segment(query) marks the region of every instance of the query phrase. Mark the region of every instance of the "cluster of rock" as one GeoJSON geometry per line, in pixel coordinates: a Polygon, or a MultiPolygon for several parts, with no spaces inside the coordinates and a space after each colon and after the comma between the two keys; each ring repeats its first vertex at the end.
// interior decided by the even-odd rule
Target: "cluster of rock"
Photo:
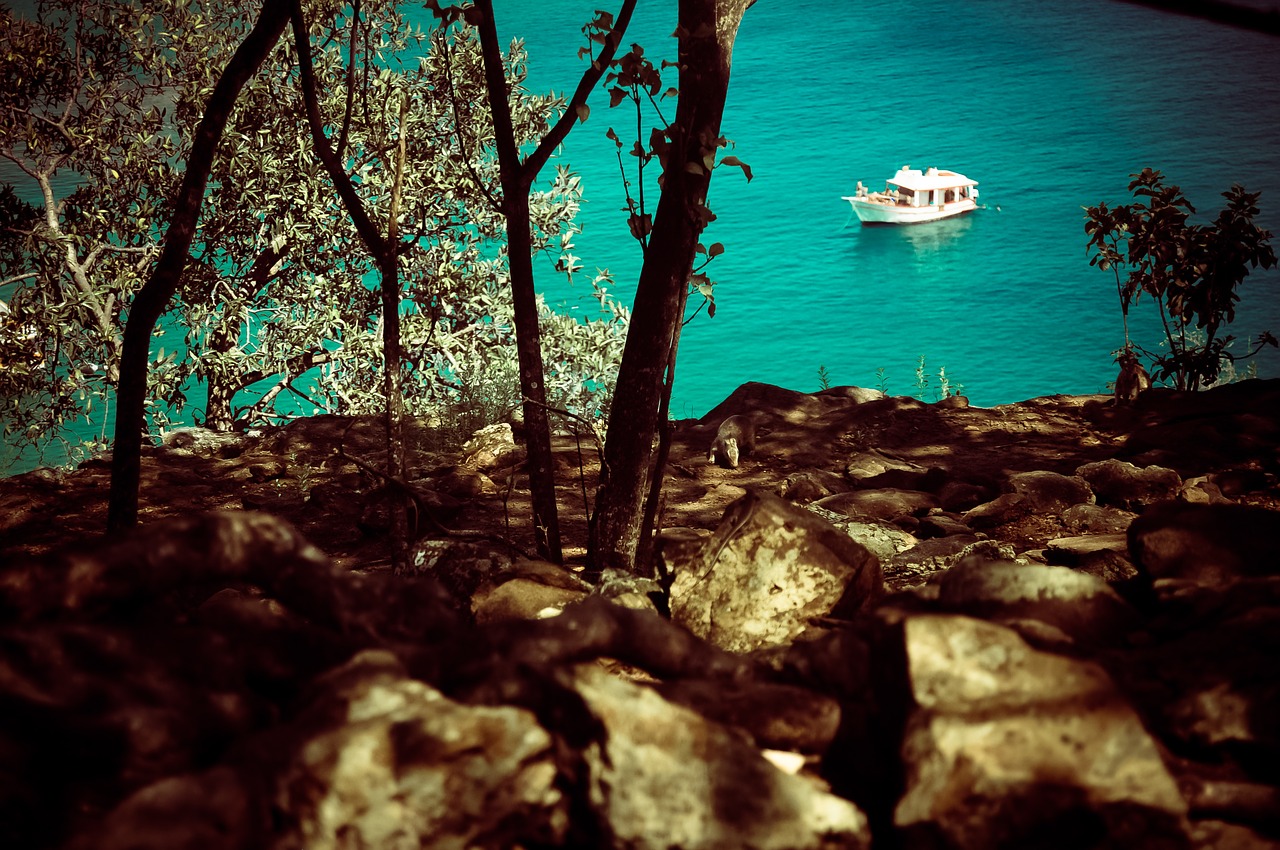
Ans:
{"type": "MultiPolygon", "coordinates": [[[[430,534],[415,547],[413,575],[349,568],[359,546],[337,561],[308,538],[377,537],[385,526],[374,487],[318,434],[341,432],[345,452],[361,449],[352,422],[300,425],[260,440],[197,449],[199,488],[214,468],[243,482],[229,505],[203,490],[191,506],[259,508],[259,512],[204,511],[153,522],[130,539],[25,558],[0,570],[0,767],[0,846],[101,848],[610,847],[1055,847],[1264,848],[1280,843],[1280,382],[1252,382],[1191,396],[1155,391],[1120,410],[1097,398],[1049,398],[983,411],[951,398],[933,406],[848,387],[808,396],[750,383],[705,418],[678,428],[655,578],[606,574],[595,582],[492,541],[509,527],[491,522],[488,537],[430,534]],[[720,422],[734,414],[757,423],[754,451],[728,470],[705,461],[720,422]]],[[[419,459],[421,495],[452,528],[520,509],[519,455],[508,428],[482,433],[458,457],[419,459]]],[[[39,474],[17,483],[32,504],[47,511],[102,473],[93,464],[61,481],[39,474]]],[[[180,480],[170,463],[190,446],[155,452],[153,476],[180,480]]]]}

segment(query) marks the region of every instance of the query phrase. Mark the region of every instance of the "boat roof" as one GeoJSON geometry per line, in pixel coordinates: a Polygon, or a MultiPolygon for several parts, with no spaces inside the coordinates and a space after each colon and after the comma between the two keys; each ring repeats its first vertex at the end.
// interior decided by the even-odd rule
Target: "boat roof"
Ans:
{"type": "Polygon", "coordinates": [[[903,166],[887,183],[916,191],[925,191],[978,185],[977,181],[968,178],[956,172],[934,168],[929,168],[926,172],[922,172],[918,169],[912,169],[908,166],[903,166]]]}

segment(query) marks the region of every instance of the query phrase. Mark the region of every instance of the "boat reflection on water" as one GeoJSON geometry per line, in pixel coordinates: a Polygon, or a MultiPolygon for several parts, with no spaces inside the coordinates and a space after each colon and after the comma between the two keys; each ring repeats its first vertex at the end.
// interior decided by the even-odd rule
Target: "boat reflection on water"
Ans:
{"type": "Polygon", "coordinates": [[[926,226],[860,228],[857,233],[859,255],[870,256],[898,252],[903,244],[910,244],[916,254],[929,254],[950,247],[972,229],[978,216],[968,215],[930,223],[926,226]]]}
{"type": "MultiPolygon", "coordinates": [[[[910,227],[893,229],[894,234],[906,240],[920,253],[936,251],[946,247],[961,237],[973,227],[975,216],[969,215],[936,222],[926,227],[910,227]]],[[[875,231],[885,229],[876,227],[875,231]]]]}

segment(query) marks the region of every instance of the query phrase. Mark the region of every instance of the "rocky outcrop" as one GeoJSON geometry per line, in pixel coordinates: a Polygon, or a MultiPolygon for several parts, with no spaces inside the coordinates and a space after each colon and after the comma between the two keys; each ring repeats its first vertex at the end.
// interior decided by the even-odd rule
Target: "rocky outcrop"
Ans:
{"type": "Polygon", "coordinates": [[[742,497],[730,507],[715,534],[687,561],[675,563],[670,606],[673,620],[719,647],[740,653],[792,642],[808,631],[813,620],[837,613],[849,615],[869,607],[882,590],[880,565],[876,556],[825,521],[770,494],[756,493],[742,497]]]}
{"type": "MultiPolygon", "coordinates": [[[[1122,409],[1105,397],[1052,397],[986,410],[958,403],[931,405],[848,387],[811,394],[747,384],[704,420],[675,428],[657,580],[609,573],[588,584],[577,570],[528,557],[528,486],[501,428],[461,452],[447,451],[421,422],[406,425],[413,447],[407,480],[430,513],[407,575],[393,575],[385,563],[385,483],[350,459],[376,466],[382,440],[378,421],[320,417],[256,436],[183,434],[145,453],[143,529],[124,541],[93,540],[106,480],[102,459],[73,472],[42,470],[5,481],[0,502],[0,847],[277,848],[345,846],[780,847],[1079,847],[1260,848],[1280,846],[1280,536],[1280,431],[1265,411],[1280,409],[1280,382],[1249,382],[1193,395],[1151,389],[1122,409]],[[733,414],[758,417],[757,450],[735,470],[705,462],[714,424],[733,414]]],[[[556,438],[556,467],[584,471],[559,492],[562,506],[580,505],[598,470],[576,439],[556,438]]],[[[566,506],[567,541],[585,533],[585,513],[566,506]]]]}
{"type": "Polygon", "coordinates": [[[577,670],[576,688],[606,733],[598,749],[588,749],[586,756],[592,800],[610,827],[609,846],[663,850],[670,847],[697,848],[753,847],[795,850],[836,847],[869,848],[871,837],[866,816],[850,802],[833,795],[811,780],[784,772],[730,730],[686,708],[670,703],[653,691],[612,677],[597,668],[585,667],[577,670]]]}
{"type": "Polygon", "coordinates": [[[935,616],[914,616],[904,623],[908,686],[916,707],[908,716],[902,742],[907,787],[893,814],[907,845],[979,849],[996,847],[1178,846],[1185,833],[1188,806],[1141,720],[1099,665],[1032,649],[1012,631],[972,618],[935,616]]]}

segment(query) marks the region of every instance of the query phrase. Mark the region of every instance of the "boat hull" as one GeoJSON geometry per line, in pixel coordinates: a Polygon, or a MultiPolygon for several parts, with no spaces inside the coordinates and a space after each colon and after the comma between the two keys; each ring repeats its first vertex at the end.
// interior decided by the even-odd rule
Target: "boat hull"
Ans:
{"type": "Polygon", "coordinates": [[[945,219],[973,211],[978,208],[976,202],[970,198],[942,205],[933,205],[911,206],[878,202],[866,198],[845,196],[863,225],[886,225],[923,223],[945,219]]]}

